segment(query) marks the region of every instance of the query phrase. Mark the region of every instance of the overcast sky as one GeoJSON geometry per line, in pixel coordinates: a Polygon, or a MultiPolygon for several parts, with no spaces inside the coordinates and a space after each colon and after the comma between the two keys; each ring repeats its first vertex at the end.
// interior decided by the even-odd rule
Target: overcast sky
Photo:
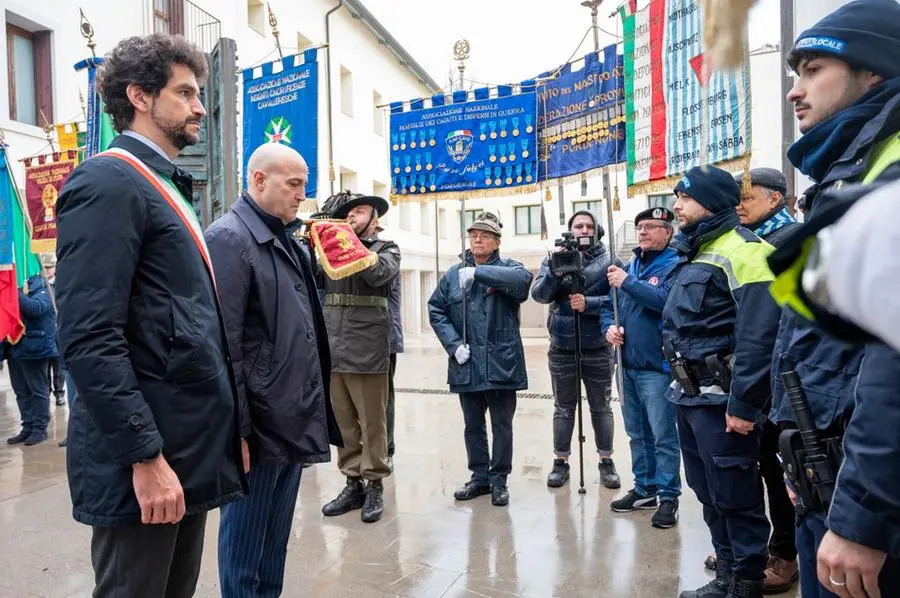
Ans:
{"type": "MultiPolygon", "coordinates": [[[[572,56],[579,57],[592,50],[593,40],[590,34],[579,48],[579,43],[590,28],[590,11],[576,0],[364,0],[365,4],[392,34],[432,76],[439,85],[447,85],[449,69],[458,77],[452,55],[455,40],[466,38],[471,44],[471,57],[467,63],[466,78],[479,82],[495,84],[521,81],[557,66],[572,56]]],[[[779,41],[779,0],[759,0],[750,15],[750,50],[779,41]]],[[[601,33],[600,40],[601,47],[614,42],[617,31],[621,36],[621,26],[618,18],[608,18],[622,0],[606,0],[599,7],[599,26],[611,35],[601,33]]],[[[402,98],[388,98],[392,101],[402,98]]]]}

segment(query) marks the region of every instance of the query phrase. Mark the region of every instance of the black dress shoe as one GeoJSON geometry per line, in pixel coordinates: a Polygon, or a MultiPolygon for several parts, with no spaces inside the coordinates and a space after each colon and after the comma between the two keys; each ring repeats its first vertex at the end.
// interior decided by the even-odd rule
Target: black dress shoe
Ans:
{"type": "Polygon", "coordinates": [[[11,437],[7,439],[7,444],[12,445],[20,444],[25,442],[29,438],[31,434],[31,430],[23,429],[20,433],[15,436],[11,437]]]}
{"type": "Polygon", "coordinates": [[[347,482],[345,487],[335,499],[323,506],[322,511],[325,516],[335,516],[344,514],[352,510],[362,508],[365,500],[365,490],[361,478],[355,477],[348,477],[347,482]]]}
{"type": "Polygon", "coordinates": [[[42,432],[34,431],[29,436],[24,442],[24,446],[33,446],[48,440],[48,436],[47,432],[42,432]]]}
{"type": "Polygon", "coordinates": [[[479,483],[474,480],[471,480],[453,494],[456,500],[464,501],[471,500],[477,497],[491,493],[491,486],[487,484],[483,484],[479,483]]]}
{"type": "Polygon", "coordinates": [[[381,480],[370,480],[366,488],[364,503],[362,510],[361,517],[362,521],[368,523],[375,522],[381,519],[384,511],[383,496],[383,485],[381,480]]]}
{"type": "Polygon", "coordinates": [[[506,506],[509,502],[509,492],[506,486],[495,485],[491,489],[491,503],[495,506],[506,506]]]}

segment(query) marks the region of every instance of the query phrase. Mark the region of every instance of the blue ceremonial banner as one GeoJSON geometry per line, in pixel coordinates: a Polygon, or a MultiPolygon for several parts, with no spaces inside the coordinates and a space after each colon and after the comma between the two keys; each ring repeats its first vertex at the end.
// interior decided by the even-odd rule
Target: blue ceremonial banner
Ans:
{"type": "Polygon", "coordinates": [[[520,93],[513,94],[513,86],[499,86],[496,91],[486,88],[474,90],[472,102],[467,92],[455,92],[449,104],[442,93],[426,100],[414,100],[406,106],[402,102],[391,103],[390,136],[390,157],[392,181],[392,198],[396,200],[402,196],[438,193],[462,197],[532,191],[537,178],[536,125],[536,98],[532,81],[522,83],[520,93]]]}
{"type": "MultiPolygon", "coordinates": [[[[623,58],[616,54],[616,45],[609,45],[598,54],[592,53],[585,55],[582,68],[573,71],[571,63],[561,67],[558,77],[538,85],[538,124],[541,142],[540,180],[564,178],[626,161],[623,58]]],[[[540,78],[552,76],[553,73],[545,73],[540,78]]]]}
{"type": "Polygon", "coordinates": [[[248,178],[247,163],[254,150],[264,143],[273,142],[289,145],[303,156],[309,166],[309,176],[306,192],[307,198],[314,199],[317,193],[318,153],[318,77],[317,49],[310,49],[299,55],[286,57],[243,72],[243,154],[244,180],[248,178]],[[254,72],[262,73],[254,77],[254,72]]]}

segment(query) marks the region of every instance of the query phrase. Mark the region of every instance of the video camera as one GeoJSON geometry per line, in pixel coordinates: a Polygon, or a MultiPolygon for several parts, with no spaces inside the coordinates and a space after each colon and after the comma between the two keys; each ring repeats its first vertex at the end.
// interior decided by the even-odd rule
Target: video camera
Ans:
{"type": "Polygon", "coordinates": [[[584,271],[583,252],[593,248],[595,241],[595,236],[584,236],[576,238],[572,232],[562,232],[562,238],[555,240],[554,246],[562,248],[551,255],[550,269],[554,275],[561,276],[579,274],[584,271]]]}

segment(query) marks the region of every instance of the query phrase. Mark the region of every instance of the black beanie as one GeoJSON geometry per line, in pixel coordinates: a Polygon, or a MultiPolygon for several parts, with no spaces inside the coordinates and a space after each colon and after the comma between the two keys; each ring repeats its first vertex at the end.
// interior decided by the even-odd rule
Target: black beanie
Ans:
{"type": "Polygon", "coordinates": [[[599,224],[594,214],[588,210],[577,210],[570,218],[567,223],[567,227],[570,231],[575,218],[580,215],[585,215],[590,217],[594,221],[596,240],[599,241],[604,237],[605,233],[603,226],[599,224]]]}
{"type": "MultiPolygon", "coordinates": [[[[900,3],[896,0],[854,0],[831,13],[799,35],[790,53],[795,56],[804,52],[813,52],[831,55],[854,67],[868,70],[887,79],[900,76],[900,3]]],[[[791,65],[796,71],[797,59],[790,58],[791,65]]]]}
{"type": "Polygon", "coordinates": [[[715,214],[737,207],[740,202],[741,190],[731,174],[719,168],[712,166],[693,167],[686,173],[675,187],[676,194],[680,191],[694,199],[708,210],[715,214]]]}

